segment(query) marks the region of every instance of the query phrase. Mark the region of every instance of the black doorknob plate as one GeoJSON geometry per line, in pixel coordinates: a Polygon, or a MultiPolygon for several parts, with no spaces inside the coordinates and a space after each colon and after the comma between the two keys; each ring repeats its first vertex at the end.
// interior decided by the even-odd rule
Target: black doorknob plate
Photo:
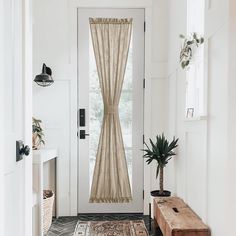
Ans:
{"type": "Polygon", "coordinates": [[[90,134],[86,134],[85,130],[80,130],[80,139],[85,139],[87,135],[88,137],[89,135],[90,134]]]}
{"type": "Polygon", "coordinates": [[[30,147],[26,145],[26,147],[23,142],[24,141],[19,140],[17,141],[16,142],[16,160],[17,162],[23,159],[24,155],[28,156],[30,153],[30,147]]]}

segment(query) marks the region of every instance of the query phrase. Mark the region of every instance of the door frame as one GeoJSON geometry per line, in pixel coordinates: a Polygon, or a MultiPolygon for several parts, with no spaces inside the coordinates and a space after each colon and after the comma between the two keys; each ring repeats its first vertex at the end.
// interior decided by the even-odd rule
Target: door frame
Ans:
{"type": "MultiPolygon", "coordinates": [[[[24,120],[24,136],[23,136],[25,144],[26,144],[32,147],[32,102],[33,98],[32,93],[33,73],[32,40],[32,24],[32,0],[23,0],[23,9],[22,13],[23,25],[22,29],[23,31],[23,43],[22,47],[23,55],[23,101],[24,112],[23,110],[24,120]]],[[[32,180],[32,148],[30,154],[30,155],[24,158],[25,187],[24,191],[25,191],[24,216],[25,217],[24,224],[25,222],[24,229],[24,236],[32,236],[32,201],[33,197],[32,180]]]]}
{"type": "MultiPolygon", "coordinates": [[[[68,25],[70,33],[69,35],[70,45],[70,52],[71,58],[70,58],[72,66],[77,73],[75,75],[74,80],[78,80],[77,46],[77,8],[112,8],[116,9],[123,8],[140,8],[144,9],[145,15],[146,29],[144,37],[145,37],[144,54],[144,70],[145,78],[144,103],[144,135],[150,138],[151,134],[151,89],[152,55],[152,49],[151,45],[152,41],[152,0],[133,0],[133,4],[129,3],[125,0],[120,0],[114,3],[109,0],[102,0],[98,2],[95,0],[86,1],[88,0],[70,0],[67,4],[69,16],[68,25]]],[[[73,156],[70,164],[71,170],[70,175],[77,178],[70,178],[70,185],[74,188],[73,193],[74,191],[73,197],[71,194],[71,200],[70,204],[73,215],[77,215],[77,179],[78,175],[77,166],[78,162],[77,160],[77,156],[73,156]]],[[[151,175],[150,166],[147,166],[144,160],[144,208],[144,214],[148,214],[149,210],[150,194],[150,183],[151,175]]],[[[76,138],[76,145],[74,141],[74,143],[77,147],[77,136],[76,138]]],[[[72,137],[73,140],[76,137],[72,137]]],[[[79,95],[77,93],[76,97],[79,95]]],[[[76,108],[77,110],[77,103],[76,108]]]]}
{"type": "MultiPolygon", "coordinates": [[[[0,164],[1,162],[0,169],[0,180],[1,192],[5,189],[4,182],[4,167],[5,163],[4,156],[4,133],[0,132],[0,164]]],[[[5,106],[4,99],[4,86],[5,82],[3,78],[5,73],[4,68],[3,61],[4,63],[4,53],[0,53],[0,68],[1,72],[3,75],[0,80],[1,84],[0,89],[0,109],[4,111],[5,106]]],[[[0,1],[0,28],[1,32],[3,31],[4,27],[4,18],[3,1],[0,1]]],[[[0,210],[0,235],[4,235],[4,224],[5,226],[4,217],[4,212],[0,210]]],[[[0,34],[0,51],[3,52],[4,50],[4,39],[3,34],[0,34]]],[[[0,130],[4,130],[4,115],[1,115],[3,113],[0,113],[0,126],[0,130]]],[[[0,194],[0,209],[3,209],[4,205],[4,193],[0,194]]]]}
{"type": "MultiPolygon", "coordinates": [[[[89,93],[89,72],[86,66],[88,64],[81,61],[88,61],[89,57],[86,52],[90,50],[89,36],[90,28],[88,22],[90,16],[98,17],[102,16],[107,17],[113,16],[118,17],[129,17],[133,18],[132,38],[133,54],[133,61],[137,62],[133,66],[132,85],[133,83],[132,94],[132,144],[131,148],[132,152],[132,178],[130,179],[130,183],[132,190],[133,199],[130,203],[124,204],[120,203],[114,204],[106,203],[102,204],[96,203],[89,203],[88,201],[90,189],[89,186],[89,180],[90,176],[87,178],[85,173],[89,167],[89,162],[87,157],[90,157],[89,150],[89,138],[86,140],[82,140],[78,139],[78,209],[78,213],[138,213],[143,213],[143,169],[142,152],[139,152],[143,145],[143,104],[144,100],[143,91],[144,65],[144,31],[143,27],[144,17],[144,8],[121,8],[117,9],[113,8],[78,8],[78,71],[79,69],[78,80],[78,111],[81,107],[89,110],[90,99],[87,100],[87,93],[89,93]],[[84,51],[80,56],[79,52],[84,51]],[[138,180],[138,185],[134,182],[138,180]],[[83,194],[79,194],[82,189],[83,194]],[[138,176],[136,180],[135,176],[138,176]]],[[[86,119],[87,125],[84,127],[79,126],[78,131],[85,128],[88,133],[89,131],[91,137],[90,121],[89,116],[86,119]]]]}
{"type": "MultiPolygon", "coordinates": [[[[23,104],[24,128],[23,126],[24,134],[23,133],[24,142],[31,147],[32,137],[31,125],[32,121],[32,0],[22,0],[21,4],[22,10],[22,53],[23,51],[22,60],[22,74],[23,82],[22,80],[23,88],[23,104]]],[[[23,211],[24,223],[23,227],[24,231],[24,236],[32,236],[32,168],[32,153],[28,157],[24,157],[24,173],[25,185],[22,190],[25,196],[23,204],[24,213],[23,211]]],[[[0,134],[0,181],[1,191],[4,191],[4,158],[5,154],[3,139],[4,141],[4,134],[2,131],[0,134]]],[[[5,81],[2,79],[0,89],[0,108],[4,109],[5,105],[4,100],[4,87],[5,81]]],[[[3,1],[0,1],[0,30],[4,29],[4,17],[3,10],[4,8],[3,1]]],[[[4,211],[0,211],[0,235],[4,235],[4,229],[5,225],[4,218],[4,211]]],[[[0,59],[0,69],[3,74],[2,78],[4,78],[4,74],[8,73],[4,69],[4,64],[3,66],[4,58],[3,54],[1,52],[0,59]]],[[[4,192],[1,192],[0,197],[0,209],[4,209],[4,192]]],[[[0,114],[0,130],[3,130],[5,123],[4,116],[0,114]]],[[[4,52],[4,39],[1,33],[0,38],[0,50],[4,52]]]]}

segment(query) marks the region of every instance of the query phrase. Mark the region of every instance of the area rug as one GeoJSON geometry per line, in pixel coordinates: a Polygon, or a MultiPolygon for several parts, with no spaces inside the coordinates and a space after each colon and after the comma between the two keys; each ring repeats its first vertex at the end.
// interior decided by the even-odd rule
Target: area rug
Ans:
{"type": "Polygon", "coordinates": [[[123,220],[125,221],[79,221],[76,226],[73,236],[148,236],[148,233],[143,220],[135,220],[131,221],[127,220],[123,220]]]}

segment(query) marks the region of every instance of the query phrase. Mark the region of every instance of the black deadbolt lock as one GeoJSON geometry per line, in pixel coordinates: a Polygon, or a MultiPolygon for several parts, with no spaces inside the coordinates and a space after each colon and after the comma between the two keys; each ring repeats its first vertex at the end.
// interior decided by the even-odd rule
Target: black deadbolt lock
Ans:
{"type": "Polygon", "coordinates": [[[79,123],[80,127],[84,127],[85,125],[85,109],[79,109],[79,123]]]}

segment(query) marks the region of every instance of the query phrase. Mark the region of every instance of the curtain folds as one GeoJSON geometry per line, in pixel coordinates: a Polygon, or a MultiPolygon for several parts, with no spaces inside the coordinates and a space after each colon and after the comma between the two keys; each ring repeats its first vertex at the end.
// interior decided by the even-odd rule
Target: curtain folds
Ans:
{"type": "Polygon", "coordinates": [[[119,117],[118,108],[125,73],[132,30],[132,19],[121,19],[99,18],[90,18],[90,26],[94,52],[95,56],[99,80],[104,106],[104,114],[95,165],[91,190],[90,202],[105,203],[117,203],[130,202],[132,198],[125,153],[122,134],[119,117]]]}

